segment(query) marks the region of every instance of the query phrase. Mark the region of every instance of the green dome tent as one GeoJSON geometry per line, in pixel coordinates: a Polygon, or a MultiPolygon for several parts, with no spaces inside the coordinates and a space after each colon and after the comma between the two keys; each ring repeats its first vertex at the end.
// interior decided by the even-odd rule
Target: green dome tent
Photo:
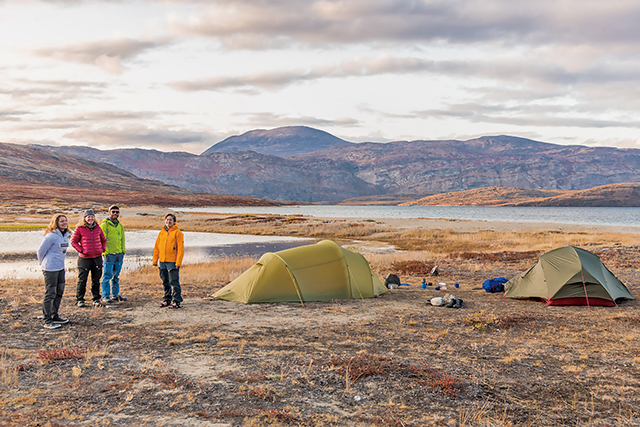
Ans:
{"type": "Polygon", "coordinates": [[[546,253],[541,256],[537,264],[525,272],[518,275],[505,284],[505,297],[516,298],[524,298],[537,297],[547,301],[547,305],[594,305],[615,306],[618,299],[634,299],[624,284],[611,273],[602,262],[599,257],[585,250],[576,247],[566,246],[546,253]]]}
{"type": "Polygon", "coordinates": [[[256,264],[251,267],[230,283],[215,293],[214,298],[247,303],[265,302],[312,301],[324,301],[340,299],[368,298],[377,296],[387,291],[383,283],[371,270],[368,262],[361,254],[342,248],[334,242],[326,240],[316,244],[298,247],[273,253],[265,253],[256,264]]]}

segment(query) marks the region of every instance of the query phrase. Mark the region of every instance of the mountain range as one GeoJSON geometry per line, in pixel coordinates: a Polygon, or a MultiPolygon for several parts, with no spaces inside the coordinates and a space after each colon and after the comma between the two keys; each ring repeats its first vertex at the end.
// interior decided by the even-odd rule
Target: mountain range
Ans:
{"type": "Polygon", "coordinates": [[[197,192],[156,181],[143,179],[131,173],[110,164],[67,153],[63,153],[33,146],[0,143],[0,201],[5,202],[23,202],[47,200],[51,202],[58,200],[83,205],[88,202],[102,203],[107,205],[115,202],[136,205],[143,204],[181,206],[199,206],[214,205],[218,206],[241,205],[267,205],[274,204],[263,199],[197,192]]]}
{"type": "Polygon", "coordinates": [[[437,194],[491,187],[510,187],[531,190],[582,190],[604,185],[640,181],[640,150],[605,147],[566,146],[510,136],[488,136],[467,140],[427,140],[356,143],[346,141],[319,130],[302,126],[295,126],[268,130],[256,130],[221,141],[199,155],[182,152],[164,152],[140,149],[99,150],[87,147],[41,147],[60,153],[71,154],[116,166],[144,179],[154,180],[194,191],[307,202],[335,202],[368,200],[409,201],[437,194]]]}

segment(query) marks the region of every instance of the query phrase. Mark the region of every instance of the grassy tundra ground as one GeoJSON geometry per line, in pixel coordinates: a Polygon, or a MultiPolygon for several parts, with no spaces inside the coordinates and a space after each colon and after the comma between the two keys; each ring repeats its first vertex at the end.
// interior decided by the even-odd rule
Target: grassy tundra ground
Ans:
{"type": "MultiPolygon", "coordinates": [[[[393,271],[412,286],[396,289],[375,299],[299,304],[294,303],[245,305],[210,299],[210,295],[255,262],[251,259],[225,259],[211,264],[185,265],[181,271],[185,299],[184,310],[174,311],[158,308],[161,289],[155,268],[145,267],[123,276],[122,294],[131,299],[111,309],[80,309],[71,305],[76,272],[69,272],[62,311],[72,322],[58,331],[44,331],[38,318],[43,291],[41,281],[0,281],[0,426],[138,426],[295,426],[636,426],[640,424],[640,314],[637,300],[621,304],[619,308],[545,307],[541,302],[504,299],[479,289],[484,278],[513,275],[532,266],[540,253],[569,243],[595,252],[636,296],[640,295],[637,234],[616,231],[508,226],[449,221],[414,221],[410,224],[367,220],[319,220],[292,216],[179,215],[179,224],[183,230],[275,234],[330,238],[361,250],[381,277],[393,271]],[[464,309],[433,307],[426,302],[449,292],[464,299],[464,309]],[[449,284],[448,292],[419,287],[421,279],[449,284]],[[436,263],[443,275],[434,278],[425,275],[436,263]],[[394,245],[403,251],[389,253],[387,245],[394,245]]],[[[123,220],[129,228],[160,228],[162,211],[150,209],[131,212],[123,220]]],[[[8,215],[5,225],[16,228],[44,223],[49,212],[8,215]]]]}

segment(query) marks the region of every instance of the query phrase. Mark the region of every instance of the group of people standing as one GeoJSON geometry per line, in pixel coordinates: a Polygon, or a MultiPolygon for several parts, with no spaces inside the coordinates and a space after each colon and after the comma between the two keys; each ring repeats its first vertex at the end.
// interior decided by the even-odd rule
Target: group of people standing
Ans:
{"type": "MultiPolygon", "coordinates": [[[[76,306],[86,308],[85,297],[88,278],[91,274],[91,286],[92,306],[103,307],[107,304],[126,301],[126,298],[120,295],[120,274],[126,249],[124,227],[120,220],[120,208],[113,204],[108,210],[108,216],[98,226],[93,209],[87,209],[72,234],[68,224],[68,218],[63,214],[55,214],[45,232],[45,236],[36,253],[44,275],[45,291],[43,305],[44,327],[48,329],[57,329],[70,320],[59,316],[59,310],[65,286],[65,258],[70,244],[78,253],[78,279],[76,291],[76,306]]],[[[177,226],[176,216],[169,212],[165,217],[165,224],[155,241],[152,264],[159,267],[159,274],[163,284],[164,292],[163,302],[159,307],[181,308],[182,298],[178,272],[184,256],[184,236],[177,226]]]]}
{"type": "Polygon", "coordinates": [[[109,217],[104,219],[98,227],[93,209],[85,211],[83,217],[77,225],[71,239],[71,245],[78,253],[78,280],[76,292],[76,306],[85,308],[85,299],[87,280],[91,274],[91,292],[93,305],[99,307],[115,302],[126,301],[126,298],[119,295],[119,274],[122,266],[125,249],[124,227],[119,220],[119,208],[114,205],[109,208],[109,217]]]}

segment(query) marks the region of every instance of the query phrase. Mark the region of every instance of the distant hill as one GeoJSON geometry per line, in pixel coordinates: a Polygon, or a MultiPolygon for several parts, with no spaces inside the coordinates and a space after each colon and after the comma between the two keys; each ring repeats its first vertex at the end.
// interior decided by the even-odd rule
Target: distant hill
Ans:
{"type": "Polygon", "coordinates": [[[621,183],[596,187],[584,190],[531,190],[515,188],[495,187],[488,187],[477,189],[429,196],[415,201],[407,202],[400,204],[404,206],[418,205],[423,206],[536,206],[559,207],[640,207],[640,183],[621,183]]]}
{"type": "Polygon", "coordinates": [[[168,185],[158,181],[143,179],[112,165],[65,153],[61,153],[37,147],[13,144],[0,143],[0,198],[3,202],[14,201],[59,200],[75,203],[95,202],[108,204],[112,203],[133,204],[198,206],[209,205],[219,206],[238,205],[272,205],[273,203],[262,199],[210,194],[186,190],[180,187],[168,185]]]}
{"type": "Polygon", "coordinates": [[[316,162],[296,161],[250,151],[214,153],[200,156],[182,152],[162,152],[154,150],[124,149],[103,151],[84,147],[70,147],[47,147],[61,153],[72,153],[112,164],[143,178],[157,180],[196,191],[259,197],[277,200],[293,200],[302,202],[335,201],[350,197],[379,194],[377,187],[357,177],[355,169],[347,163],[336,160],[324,160],[316,162]]]}
{"type": "MultiPolygon", "coordinates": [[[[289,127],[263,131],[254,131],[228,139],[229,145],[243,151],[211,151],[214,147],[225,148],[217,144],[201,155],[177,152],[135,149],[102,151],[84,147],[46,147],[51,150],[77,155],[112,164],[142,178],[156,180],[190,190],[306,202],[339,202],[350,200],[354,203],[400,203],[438,194],[492,187],[507,187],[528,190],[582,190],[609,184],[640,182],[640,150],[604,147],[566,146],[509,136],[487,136],[466,141],[452,140],[423,140],[382,143],[348,143],[324,132],[304,127],[289,127]],[[318,149],[324,145],[317,142],[318,135],[328,136],[329,148],[318,149]],[[255,150],[267,151],[273,141],[272,152],[281,152],[281,156],[263,153],[255,150]],[[302,147],[307,151],[291,154],[302,147]]],[[[616,206],[618,200],[598,201],[616,206]]]]}
{"type": "Polygon", "coordinates": [[[356,168],[358,177],[379,187],[383,194],[415,194],[419,197],[442,193],[494,186],[530,189],[565,190],[583,189],[614,183],[640,181],[640,150],[603,147],[565,146],[506,136],[479,138],[465,141],[449,140],[435,140],[402,141],[387,143],[364,143],[338,149],[334,148],[292,157],[293,160],[320,161],[339,158],[356,168]]]}
{"type": "Polygon", "coordinates": [[[261,154],[270,155],[286,158],[298,154],[308,153],[328,148],[348,146],[354,144],[343,140],[323,131],[303,126],[292,126],[266,130],[253,130],[237,136],[233,136],[217,143],[202,153],[202,155],[224,152],[253,151],[261,154]]]}

